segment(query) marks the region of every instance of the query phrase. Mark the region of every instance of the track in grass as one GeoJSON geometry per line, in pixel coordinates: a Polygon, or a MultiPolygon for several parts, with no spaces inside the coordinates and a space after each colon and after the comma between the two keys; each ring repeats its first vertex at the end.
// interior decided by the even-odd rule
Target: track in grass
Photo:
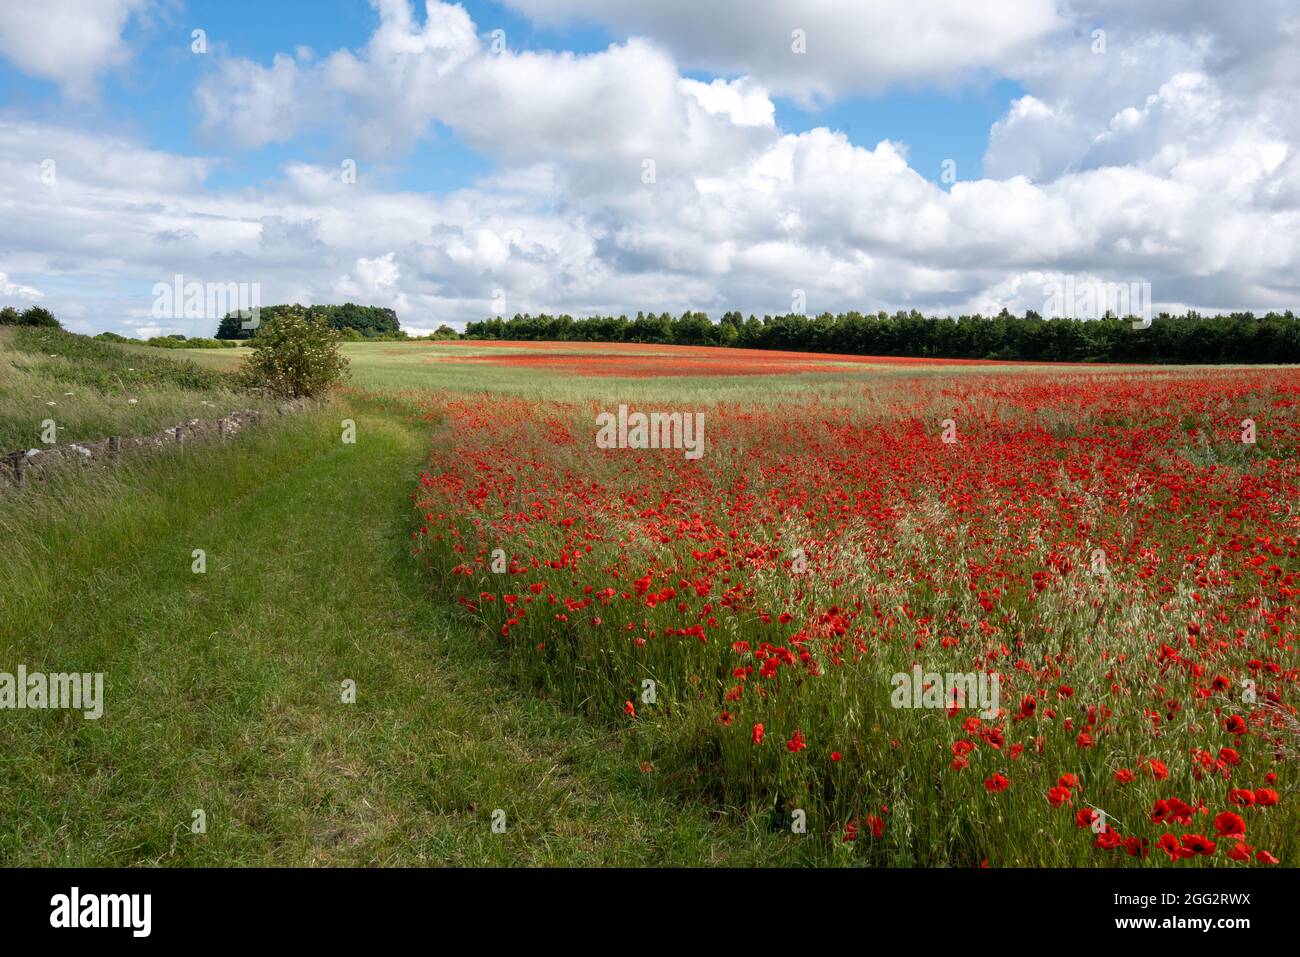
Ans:
{"type": "Polygon", "coordinates": [[[673,807],[646,794],[613,737],[553,705],[515,692],[487,646],[427,597],[408,558],[406,501],[425,434],[378,406],[289,420],[222,449],[167,454],[118,473],[85,473],[63,487],[9,502],[0,521],[8,546],[0,583],[0,658],[11,672],[20,661],[30,669],[100,671],[106,675],[105,713],[97,722],[63,712],[5,712],[0,735],[6,770],[0,778],[0,862],[8,865],[597,864],[793,861],[799,847],[710,821],[704,809],[673,807]],[[338,422],[344,414],[357,420],[358,444],[340,444],[338,422]],[[356,704],[341,702],[344,679],[356,681],[356,704]],[[191,572],[195,547],[206,552],[206,573],[191,572]],[[506,833],[491,832],[491,813],[505,811],[506,833]],[[191,833],[193,811],[204,811],[206,834],[191,833]]]}

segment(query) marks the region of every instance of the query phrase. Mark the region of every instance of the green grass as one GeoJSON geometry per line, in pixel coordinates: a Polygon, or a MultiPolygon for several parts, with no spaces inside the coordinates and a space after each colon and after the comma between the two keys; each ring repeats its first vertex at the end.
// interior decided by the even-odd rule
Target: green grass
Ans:
{"type": "Polygon", "coordinates": [[[187,362],[188,355],[154,349],[134,350],[55,329],[18,327],[0,330],[0,452],[44,447],[42,437],[47,419],[55,422],[59,443],[98,439],[110,435],[148,435],[190,418],[212,419],[241,408],[267,409],[271,404],[236,388],[222,369],[187,362]]]}
{"type": "Polygon", "coordinates": [[[428,437],[395,402],[359,403],[277,421],[222,447],[162,452],[122,467],[65,474],[37,494],[14,495],[0,505],[0,533],[8,544],[0,576],[0,670],[104,672],[105,714],[97,722],[60,711],[0,712],[0,865],[619,864],[790,863],[804,851],[796,839],[655,798],[618,738],[510,685],[489,644],[455,621],[423,590],[409,555],[409,491],[428,437]],[[357,420],[357,445],[341,443],[339,423],[344,416],[357,420]],[[506,811],[507,833],[493,834],[489,819],[494,808],[506,811]],[[194,809],[206,811],[207,834],[189,831],[194,809]],[[343,679],[357,682],[356,704],[340,701],[343,679]],[[190,570],[195,548],[206,550],[206,574],[190,570]]]}
{"type": "MultiPolygon", "coordinates": [[[[130,457],[121,467],[58,472],[38,489],[0,497],[0,670],[104,672],[106,713],[96,722],[65,711],[0,711],[0,865],[494,865],[779,864],[849,862],[850,856],[789,832],[770,814],[739,812],[730,800],[639,767],[648,745],[526,686],[494,640],[450,606],[409,555],[415,476],[432,443],[434,425],[419,418],[419,397],[435,387],[478,395],[540,397],[561,402],[779,402],[783,393],[843,395],[845,378],[861,385],[865,415],[884,381],[938,373],[907,367],[877,367],[833,377],[804,376],[648,379],[579,378],[534,370],[429,361],[478,347],[388,342],[347,344],[353,387],[330,408],[270,421],[223,446],[209,442],[130,457]],[[357,445],[339,441],[344,417],[357,421],[357,445]],[[340,701],[343,679],[357,682],[356,704],[340,701]],[[195,809],[206,812],[207,834],[189,831],[195,809]],[[206,574],[190,571],[195,548],[206,551],[206,574]],[[506,834],[492,833],[491,814],[506,812],[506,834]]],[[[265,406],[228,382],[248,349],[174,351],[108,344],[37,330],[0,333],[0,450],[35,445],[41,419],[55,417],[62,441],[153,432],[184,419],[265,406]]],[[[972,827],[949,819],[925,827],[972,827]]]]}

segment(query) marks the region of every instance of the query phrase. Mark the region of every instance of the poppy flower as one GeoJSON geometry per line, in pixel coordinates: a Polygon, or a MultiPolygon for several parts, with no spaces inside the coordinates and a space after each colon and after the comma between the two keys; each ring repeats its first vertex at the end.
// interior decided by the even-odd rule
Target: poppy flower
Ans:
{"type": "Polygon", "coordinates": [[[629,700],[625,702],[623,710],[625,714],[631,717],[636,717],[636,711],[632,702],[629,700]]]}
{"type": "Polygon", "coordinates": [[[1249,861],[1254,849],[1243,841],[1239,841],[1226,853],[1230,859],[1238,861],[1249,861]]]}
{"type": "Polygon", "coordinates": [[[1177,798],[1157,800],[1153,806],[1152,821],[1158,824],[1170,821],[1182,824],[1191,824],[1193,809],[1184,802],[1177,798]]]}
{"type": "Polygon", "coordinates": [[[761,745],[765,734],[764,724],[760,723],[754,723],[751,735],[751,740],[754,745],[761,745]]]}
{"type": "Polygon", "coordinates": [[[1176,861],[1192,856],[1194,852],[1180,844],[1176,836],[1167,832],[1158,839],[1156,845],[1168,855],[1170,859],[1176,861]]]}
{"type": "Polygon", "coordinates": [[[1224,727],[1229,733],[1241,735],[1247,732],[1247,726],[1243,718],[1239,715],[1233,715],[1224,720],[1224,727]]]}
{"type": "Polygon", "coordinates": [[[1123,784],[1127,784],[1133,781],[1135,776],[1133,770],[1126,768],[1121,768],[1115,772],[1114,777],[1117,782],[1123,784]]]}
{"type": "Polygon", "coordinates": [[[1149,853],[1149,849],[1145,840],[1135,836],[1131,836],[1124,841],[1125,849],[1129,856],[1134,857],[1141,856],[1146,857],[1149,853]]]}
{"type": "Polygon", "coordinates": [[[792,753],[798,753],[806,748],[806,744],[802,732],[797,728],[793,733],[791,737],[786,743],[787,750],[792,753]]]}
{"type": "Polygon", "coordinates": [[[1217,837],[1240,839],[1244,836],[1246,827],[1245,822],[1240,816],[1232,812],[1224,812],[1217,815],[1214,822],[1217,837]]]}
{"type": "Polygon", "coordinates": [[[1228,795],[1229,803],[1244,807],[1255,805],[1255,794],[1252,790],[1236,788],[1230,791],[1228,795]]]}
{"type": "Polygon", "coordinates": [[[1120,846],[1124,840],[1120,834],[1107,824],[1098,835],[1094,843],[1094,848],[1105,850],[1112,850],[1120,846]]]}
{"type": "Polygon", "coordinates": [[[1216,842],[1202,835],[1194,834],[1183,834],[1181,844],[1195,855],[1206,856],[1212,855],[1217,847],[1216,842]]]}
{"type": "Polygon", "coordinates": [[[985,780],[984,785],[987,792],[993,793],[997,793],[1005,791],[1009,788],[1011,781],[999,773],[996,773],[985,780]]]}
{"type": "Polygon", "coordinates": [[[1279,795],[1276,790],[1267,788],[1260,788],[1255,790],[1254,795],[1256,804],[1263,807],[1275,806],[1279,800],[1279,795]]]}
{"type": "Polygon", "coordinates": [[[1069,789],[1059,786],[1055,786],[1047,791],[1047,799],[1053,808],[1060,808],[1062,805],[1071,803],[1071,793],[1069,789]]]}
{"type": "Polygon", "coordinates": [[[1257,862],[1267,864],[1278,864],[1279,860],[1269,852],[1264,850],[1257,851],[1255,856],[1257,862]]]}

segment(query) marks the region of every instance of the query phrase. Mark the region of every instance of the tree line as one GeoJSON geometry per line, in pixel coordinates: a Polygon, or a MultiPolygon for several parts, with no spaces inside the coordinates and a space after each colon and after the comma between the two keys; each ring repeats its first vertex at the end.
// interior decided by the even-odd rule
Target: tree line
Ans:
{"type": "Polygon", "coordinates": [[[680,316],[638,312],[634,320],[624,316],[517,315],[469,322],[461,339],[614,342],[697,345],[879,356],[1045,361],[1191,363],[1300,363],[1300,323],[1291,310],[1258,316],[1249,311],[1218,315],[1160,313],[1146,325],[1133,317],[1123,318],[1110,314],[1096,319],[1045,318],[1031,310],[1021,317],[1004,310],[997,315],[927,316],[915,311],[868,314],[853,312],[812,316],[796,314],[744,318],[738,311],[726,312],[716,324],[704,312],[687,312],[680,316]]]}
{"type": "MultiPolygon", "coordinates": [[[[305,307],[294,305],[273,305],[259,308],[259,321],[263,323],[296,309],[304,309],[309,317],[321,318],[332,328],[341,332],[345,339],[404,338],[396,313],[392,308],[360,305],[349,302],[339,305],[316,305],[305,307]]],[[[219,340],[252,339],[257,329],[244,327],[251,317],[247,311],[233,311],[222,318],[215,336],[219,340]]]]}

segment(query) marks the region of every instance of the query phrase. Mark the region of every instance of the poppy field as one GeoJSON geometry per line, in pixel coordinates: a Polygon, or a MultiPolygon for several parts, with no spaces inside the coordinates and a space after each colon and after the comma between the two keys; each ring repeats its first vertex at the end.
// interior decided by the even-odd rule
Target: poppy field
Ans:
{"type": "Polygon", "coordinates": [[[432,442],[414,494],[412,546],[423,567],[431,601],[452,607],[495,647],[519,686],[618,730],[625,762],[646,788],[811,844],[818,858],[879,866],[1014,866],[1259,867],[1295,864],[1300,721],[1295,708],[1300,591],[1300,380],[1279,368],[890,367],[885,374],[832,375],[796,367],[807,388],[766,389],[758,377],[747,393],[682,386],[640,355],[634,379],[608,378],[595,355],[528,372],[531,393],[431,391],[421,399],[432,442]],[[664,442],[598,442],[599,420],[625,406],[661,416],[664,442]],[[700,416],[704,452],[695,458],[668,440],[672,417],[700,416]]]}

